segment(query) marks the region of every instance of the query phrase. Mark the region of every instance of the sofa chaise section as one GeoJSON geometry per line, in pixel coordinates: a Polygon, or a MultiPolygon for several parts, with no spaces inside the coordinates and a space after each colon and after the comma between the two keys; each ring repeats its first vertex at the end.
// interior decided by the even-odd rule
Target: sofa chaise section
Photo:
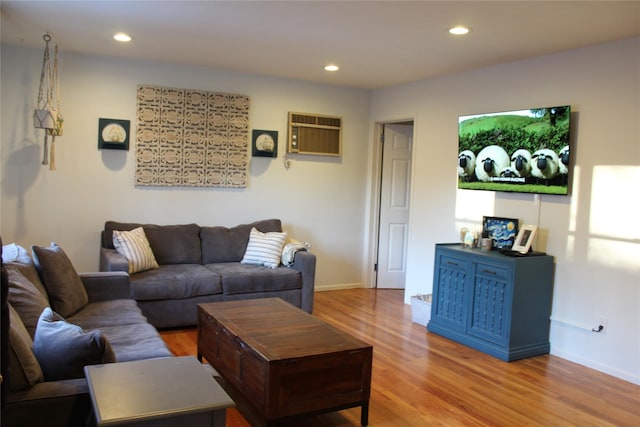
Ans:
{"type": "MultiPolygon", "coordinates": [[[[85,426],[91,415],[91,403],[85,378],[80,376],[50,380],[43,375],[34,351],[34,340],[37,334],[38,314],[45,308],[56,309],[42,280],[33,260],[25,249],[17,245],[8,245],[2,248],[2,303],[3,325],[2,342],[3,356],[2,425],[35,427],[40,426],[85,426]]],[[[79,309],[64,318],[65,323],[78,326],[86,331],[97,330],[105,337],[113,353],[115,362],[173,356],[156,329],[148,323],[134,300],[130,298],[129,275],[123,272],[77,273],[88,299],[79,309]]]]}

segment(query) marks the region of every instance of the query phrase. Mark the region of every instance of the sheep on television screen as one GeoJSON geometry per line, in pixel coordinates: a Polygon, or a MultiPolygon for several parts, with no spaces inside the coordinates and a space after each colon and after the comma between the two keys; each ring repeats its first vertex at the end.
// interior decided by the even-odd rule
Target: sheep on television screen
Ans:
{"type": "Polygon", "coordinates": [[[563,175],[567,175],[568,173],[569,159],[570,150],[569,152],[569,146],[567,145],[560,150],[559,155],[559,173],[563,175]]]}
{"type": "Polygon", "coordinates": [[[511,178],[515,178],[520,177],[520,172],[519,174],[518,170],[511,166],[505,168],[504,167],[500,173],[500,177],[511,178]]]}
{"type": "Polygon", "coordinates": [[[502,147],[495,145],[491,145],[483,148],[476,157],[476,169],[475,167],[476,177],[480,180],[486,182],[490,181],[492,177],[499,177],[502,170],[510,166],[510,159],[508,154],[502,147]]]}
{"type": "Polygon", "coordinates": [[[464,150],[459,154],[458,159],[458,176],[465,181],[469,181],[473,180],[474,176],[474,172],[476,164],[476,156],[472,151],[468,150],[464,150]]]}
{"type": "Polygon", "coordinates": [[[556,177],[559,169],[558,162],[558,155],[552,149],[539,149],[532,154],[532,168],[531,173],[533,177],[548,181],[556,177]]]}
{"type": "Polygon", "coordinates": [[[511,159],[511,168],[517,171],[517,176],[522,177],[526,177],[530,176],[531,172],[531,154],[529,150],[523,149],[518,149],[512,154],[511,159]]]}

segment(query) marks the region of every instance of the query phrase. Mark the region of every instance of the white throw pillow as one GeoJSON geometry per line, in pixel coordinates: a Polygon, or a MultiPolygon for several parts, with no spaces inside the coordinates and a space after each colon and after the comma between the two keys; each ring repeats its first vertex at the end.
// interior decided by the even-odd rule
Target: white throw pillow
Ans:
{"type": "Polygon", "coordinates": [[[2,246],[2,261],[5,263],[13,262],[18,260],[19,254],[19,247],[14,243],[9,244],[2,246]]]}
{"type": "Polygon", "coordinates": [[[138,227],[130,231],[113,231],[113,243],[116,250],[129,261],[129,274],[160,267],[159,266],[151,249],[147,238],[142,227],[138,227]]]}
{"type": "Polygon", "coordinates": [[[278,267],[280,263],[280,259],[285,239],[286,239],[286,232],[269,232],[265,233],[258,231],[254,226],[250,233],[249,241],[243,258],[241,263],[246,264],[254,264],[261,265],[272,268],[278,267]]]}

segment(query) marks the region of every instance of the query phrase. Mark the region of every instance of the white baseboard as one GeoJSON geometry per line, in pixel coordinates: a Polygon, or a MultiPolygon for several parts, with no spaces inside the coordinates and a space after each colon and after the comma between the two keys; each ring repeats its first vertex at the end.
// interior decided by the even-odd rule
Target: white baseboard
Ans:
{"type": "Polygon", "coordinates": [[[604,373],[635,384],[640,385],[640,376],[634,374],[629,372],[622,371],[600,363],[579,356],[553,347],[553,344],[550,353],[550,354],[590,368],[604,373]]]}
{"type": "Polygon", "coordinates": [[[323,285],[319,285],[315,286],[315,291],[317,292],[337,290],[341,290],[359,288],[365,288],[364,284],[362,283],[348,283],[346,284],[341,284],[323,285]]]}

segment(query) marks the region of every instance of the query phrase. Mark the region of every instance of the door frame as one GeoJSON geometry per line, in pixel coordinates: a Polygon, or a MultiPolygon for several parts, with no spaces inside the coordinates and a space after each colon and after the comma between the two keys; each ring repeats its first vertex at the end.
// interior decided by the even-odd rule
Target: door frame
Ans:
{"type": "MultiPolygon", "coordinates": [[[[406,124],[411,123],[413,126],[413,130],[411,154],[412,166],[410,176],[410,203],[415,188],[413,180],[414,175],[413,160],[415,157],[416,145],[416,120],[415,115],[404,118],[375,121],[374,124],[372,151],[370,166],[369,201],[368,253],[366,257],[364,276],[365,288],[377,288],[377,273],[375,267],[378,260],[379,240],[380,212],[381,206],[380,206],[382,171],[382,138],[384,130],[384,126],[388,124],[406,124]]],[[[411,208],[409,214],[409,234],[411,230],[411,208]]]]}

